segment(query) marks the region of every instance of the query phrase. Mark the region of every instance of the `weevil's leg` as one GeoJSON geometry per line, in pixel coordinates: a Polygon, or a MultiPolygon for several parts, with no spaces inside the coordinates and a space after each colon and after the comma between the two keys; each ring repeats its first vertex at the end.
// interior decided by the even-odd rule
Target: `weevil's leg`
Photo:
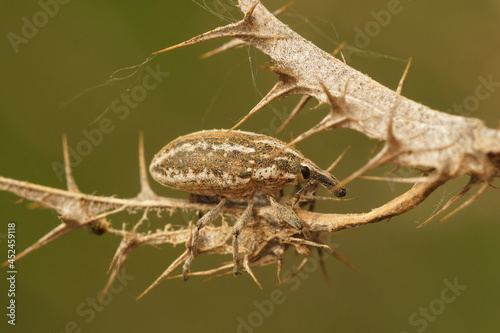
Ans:
{"type": "Polygon", "coordinates": [[[183,265],[183,270],[182,275],[183,281],[187,281],[189,279],[190,267],[193,257],[192,253],[190,253],[186,259],[183,265]]]}
{"type": "Polygon", "coordinates": [[[240,269],[241,269],[239,260],[238,255],[239,250],[238,249],[238,237],[241,231],[249,220],[251,216],[254,204],[254,198],[252,197],[249,201],[246,209],[239,218],[234,226],[233,231],[233,238],[232,242],[233,248],[233,260],[234,264],[233,273],[236,277],[241,274],[240,269]]]}
{"type": "Polygon", "coordinates": [[[322,248],[316,248],[318,252],[318,257],[321,269],[326,282],[329,283],[330,283],[330,281],[327,269],[326,270],[325,259],[324,253],[322,248]]]}
{"type": "Polygon", "coordinates": [[[216,219],[227,200],[224,196],[218,204],[218,205],[209,211],[200,219],[198,221],[195,227],[192,232],[192,239],[190,244],[187,245],[190,250],[190,255],[186,260],[183,267],[183,278],[185,282],[188,278],[190,265],[193,259],[197,256],[199,232],[202,228],[216,219]]]}
{"type": "Polygon", "coordinates": [[[304,267],[306,263],[307,263],[311,256],[310,252],[309,254],[307,254],[297,268],[291,273],[283,280],[283,283],[285,283],[288,281],[300,272],[304,267]]]}
{"type": "Polygon", "coordinates": [[[278,216],[280,218],[284,221],[303,233],[306,239],[310,239],[311,236],[308,230],[303,227],[303,223],[293,210],[291,207],[282,205],[278,203],[274,197],[268,194],[267,197],[278,216]]]}
{"type": "Polygon", "coordinates": [[[191,251],[194,257],[196,257],[198,249],[197,248],[199,232],[202,228],[216,219],[227,200],[224,196],[216,207],[207,212],[201,219],[199,219],[193,231],[191,247],[191,251]]]}
{"type": "Polygon", "coordinates": [[[294,207],[296,203],[300,200],[300,197],[304,191],[312,185],[318,182],[315,180],[309,180],[306,184],[305,186],[300,189],[292,196],[291,207],[294,207]]]}

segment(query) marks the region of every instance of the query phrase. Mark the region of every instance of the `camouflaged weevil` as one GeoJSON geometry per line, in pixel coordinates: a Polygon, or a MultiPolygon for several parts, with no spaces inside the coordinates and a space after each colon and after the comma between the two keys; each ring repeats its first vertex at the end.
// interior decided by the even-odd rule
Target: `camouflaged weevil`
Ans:
{"type": "Polygon", "coordinates": [[[286,143],[268,136],[242,131],[210,130],[192,133],[178,138],[167,145],[155,155],[150,166],[150,172],[153,178],[161,184],[176,189],[199,195],[216,196],[221,199],[218,205],[199,219],[193,231],[192,241],[189,245],[191,253],[184,266],[184,278],[186,279],[192,259],[197,256],[197,245],[199,230],[216,218],[227,199],[245,199],[249,205],[238,219],[233,230],[233,255],[235,276],[239,274],[238,247],[238,236],[251,216],[255,191],[261,191],[266,195],[278,217],[295,228],[307,235],[307,230],[303,230],[303,224],[292,208],[304,190],[311,185],[319,183],[337,197],[343,197],[346,193],[345,187],[338,187],[339,181],[329,173],[321,169],[294,148],[286,147],[286,143]],[[306,183],[296,194],[291,207],[280,204],[273,198],[277,192],[288,185],[294,185],[306,183]]]}

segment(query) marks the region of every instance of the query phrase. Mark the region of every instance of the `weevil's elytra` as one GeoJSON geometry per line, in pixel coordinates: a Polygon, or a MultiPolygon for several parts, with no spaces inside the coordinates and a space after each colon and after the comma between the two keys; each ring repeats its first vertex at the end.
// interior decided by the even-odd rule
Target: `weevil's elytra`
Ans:
{"type": "Polygon", "coordinates": [[[286,143],[268,136],[243,131],[212,130],[197,132],[180,137],[168,144],[154,157],[150,167],[150,173],[154,179],[165,186],[199,195],[219,196],[222,201],[197,222],[197,227],[193,229],[192,241],[188,246],[192,253],[185,262],[183,275],[186,280],[190,263],[197,253],[197,243],[199,230],[216,218],[227,199],[245,199],[249,204],[236,223],[233,230],[233,254],[235,275],[239,275],[238,250],[238,235],[252,215],[253,198],[256,191],[261,191],[266,195],[278,217],[308,236],[308,231],[303,229],[303,224],[291,207],[281,205],[274,199],[274,195],[287,185],[306,184],[295,196],[295,203],[304,189],[318,182],[336,196],[342,197],[346,194],[345,187],[336,188],[338,180],[329,173],[321,169],[295,149],[290,147],[285,148],[286,143]]]}

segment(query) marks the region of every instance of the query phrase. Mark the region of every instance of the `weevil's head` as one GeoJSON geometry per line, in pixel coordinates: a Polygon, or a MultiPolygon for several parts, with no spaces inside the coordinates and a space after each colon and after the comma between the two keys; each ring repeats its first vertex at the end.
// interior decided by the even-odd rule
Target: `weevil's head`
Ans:
{"type": "Polygon", "coordinates": [[[337,197],[344,197],[346,194],[346,189],[343,185],[339,187],[340,182],[332,175],[328,172],[318,167],[311,162],[306,160],[300,163],[300,168],[301,178],[306,182],[312,180],[316,181],[326,188],[328,191],[337,197]]]}

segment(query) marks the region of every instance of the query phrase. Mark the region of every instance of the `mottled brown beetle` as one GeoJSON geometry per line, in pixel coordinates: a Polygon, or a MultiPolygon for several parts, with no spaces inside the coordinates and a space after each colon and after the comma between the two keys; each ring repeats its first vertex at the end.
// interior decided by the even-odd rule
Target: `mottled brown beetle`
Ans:
{"type": "Polygon", "coordinates": [[[184,278],[187,278],[191,261],[197,254],[198,231],[216,218],[227,199],[244,199],[249,204],[234,226],[233,233],[233,248],[234,274],[239,275],[238,246],[238,236],[251,216],[255,192],[260,190],[266,195],[278,217],[295,228],[307,235],[307,230],[303,230],[303,224],[292,208],[304,190],[314,184],[319,183],[337,197],[345,197],[346,191],[344,187],[337,188],[339,181],[329,173],[321,169],[295,149],[286,147],[286,143],[268,136],[242,131],[211,130],[192,133],[178,138],[167,145],[155,155],[150,166],[150,173],[157,182],[168,187],[199,195],[216,196],[220,198],[218,205],[199,219],[193,231],[190,247],[191,254],[184,266],[184,278]],[[293,185],[307,183],[295,194],[290,207],[279,204],[273,196],[287,185],[293,185]]]}

